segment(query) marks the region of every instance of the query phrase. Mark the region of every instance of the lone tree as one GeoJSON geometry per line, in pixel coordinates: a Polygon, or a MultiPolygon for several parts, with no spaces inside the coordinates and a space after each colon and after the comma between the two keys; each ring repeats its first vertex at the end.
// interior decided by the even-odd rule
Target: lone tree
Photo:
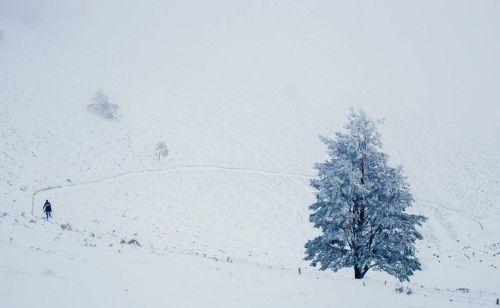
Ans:
{"type": "Polygon", "coordinates": [[[161,158],[161,156],[166,157],[168,156],[169,152],[168,148],[165,143],[166,142],[158,142],[156,146],[156,150],[158,155],[158,160],[162,159],[161,158]]]}
{"type": "Polygon", "coordinates": [[[309,260],[313,266],[320,264],[320,270],[330,269],[334,271],[347,267],[353,267],[355,279],[362,279],[369,269],[384,271],[402,281],[408,280],[415,270],[421,270],[421,265],[415,254],[415,241],[423,238],[416,228],[427,219],[423,216],[409,214],[404,211],[412,205],[413,199],[401,167],[394,168],[388,165],[388,155],[382,152],[382,143],[376,127],[382,122],[372,120],[362,111],[356,112],[351,110],[344,132],[337,132],[333,139],[320,137],[329,149],[329,160],[316,165],[319,178],[311,180],[311,185],[316,191],[316,202],[310,206],[313,213],[309,217],[315,228],[320,228],[323,234],[305,243],[306,255],[305,260],[309,260]]]}
{"type": "Polygon", "coordinates": [[[98,90],[92,99],[93,103],[87,106],[88,110],[98,115],[107,119],[115,119],[119,117],[118,113],[119,107],[118,105],[110,103],[110,99],[102,90],[98,90]]]}

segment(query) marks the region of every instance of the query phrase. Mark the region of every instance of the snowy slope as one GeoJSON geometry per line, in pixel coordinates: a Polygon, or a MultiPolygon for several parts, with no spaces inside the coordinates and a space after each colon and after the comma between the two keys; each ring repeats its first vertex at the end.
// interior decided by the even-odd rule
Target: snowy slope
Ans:
{"type": "Polygon", "coordinates": [[[467,307],[490,306],[500,294],[500,131],[498,39],[498,3],[444,5],[437,3],[369,5],[314,3],[219,2],[210,4],[190,2],[88,2],[82,4],[54,1],[42,6],[28,2],[0,4],[0,134],[0,293],[7,307],[63,306],[105,306],[290,307],[350,305],[358,307],[467,307]],[[327,157],[317,134],[331,135],[343,125],[349,106],[364,108],[371,116],[387,118],[381,133],[392,162],[404,166],[416,200],[414,211],[429,217],[418,253],[425,268],[403,287],[413,289],[412,295],[394,293],[401,284],[385,274],[369,272],[365,285],[353,279],[350,270],[339,273],[320,273],[303,262],[303,244],[316,233],[308,221],[308,206],[314,199],[307,181],[314,176],[313,164],[327,157]],[[85,110],[96,90],[103,89],[120,109],[121,119],[108,122],[85,110]],[[42,220],[41,206],[49,198],[54,206],[54,220],[48,223],[42,220]],[[171,148],[167,160],[158,161],[153,147],[162,140],[171,148]],[[135,238],[141,247],[119,243],[135,238]],[[59,291],[47,293],[42,286],[59,291]],[[71,230],[60,228],[69,223],[71,230]]]}

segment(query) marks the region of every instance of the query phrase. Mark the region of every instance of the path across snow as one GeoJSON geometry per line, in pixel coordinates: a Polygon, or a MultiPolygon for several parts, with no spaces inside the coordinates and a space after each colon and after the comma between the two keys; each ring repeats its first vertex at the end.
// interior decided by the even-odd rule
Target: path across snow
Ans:
{"type": "Polygon", "coordinates": [[[77,182],[69,182],[64,184],[48,186],[35,190],[32,195],[31,214],[34,215],[34,211],[36,196],[40,193],[62,188],[83,186],[92,184],[103,183],[116,179],[131,177],[148,174],[159,174],[185,170],[186,171],[215,171],[232,172],[254,174],[265,176],[279,176],[288,177],[307,178],[311,179],[315,176],[305,174],[273,171],[269,171],[258,169],[235,167],[213,166],[191,165],[185,165],[183,166],[176,166],[167,168],[132,171],[117,174],[93,180],[77,182]]]}

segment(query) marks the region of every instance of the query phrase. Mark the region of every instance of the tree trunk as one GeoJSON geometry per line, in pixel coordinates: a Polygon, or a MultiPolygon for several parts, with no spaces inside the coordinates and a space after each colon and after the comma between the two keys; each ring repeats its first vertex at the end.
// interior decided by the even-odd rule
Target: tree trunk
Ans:
{"type": "Polygon", "coordinates": [[[355,279],[363,279],[366,272],[364,269],[357,266],[354,266],[355,279]]]}

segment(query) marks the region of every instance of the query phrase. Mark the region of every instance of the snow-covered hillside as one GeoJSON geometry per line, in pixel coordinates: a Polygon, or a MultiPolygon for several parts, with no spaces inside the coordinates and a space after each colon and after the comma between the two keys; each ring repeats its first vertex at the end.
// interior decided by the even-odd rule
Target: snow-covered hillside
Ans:
{"type": "Polygon", "coordinates": [[[63,1],[0,3],[0,301],[2,307],[299,307],[349,306],[356,307],[470,307],[493,306],[500,293],[500,93],[498,89],[500,66],[500,6],[497,2],[465,3],[351,3],[268,1],[105,1],[68,2],[63,1]],[[386,119],[381,134],[392,164],[402,164],[416,200],[413,211],[429,217],[422,230],[425,238],[417,246],[423,269],[404,285],[383,273],[369,272],[364,282],[353,279],[351,269],[337,273],[319,272],[303,261],[305,242],[317,233],[308,221],[308,207],[315,199],[308,180],[315,176],[314,163],[326,159],[326,149],[317,137],[320,133],[329,136],[342,127],[350,106],[363,108],[369,115],[386,119]],[[119,107],[120,119],[106,120],[86,110],[99,88],[119,107]],[[42,205],[47,198],[53,203],[53,221],[43,221],[42,205]],[[159,161],[154,146],[164,140],[169,148],[168,158],[159,161]],[[403,294],[394,291],[403,286],[403,294]]]}

